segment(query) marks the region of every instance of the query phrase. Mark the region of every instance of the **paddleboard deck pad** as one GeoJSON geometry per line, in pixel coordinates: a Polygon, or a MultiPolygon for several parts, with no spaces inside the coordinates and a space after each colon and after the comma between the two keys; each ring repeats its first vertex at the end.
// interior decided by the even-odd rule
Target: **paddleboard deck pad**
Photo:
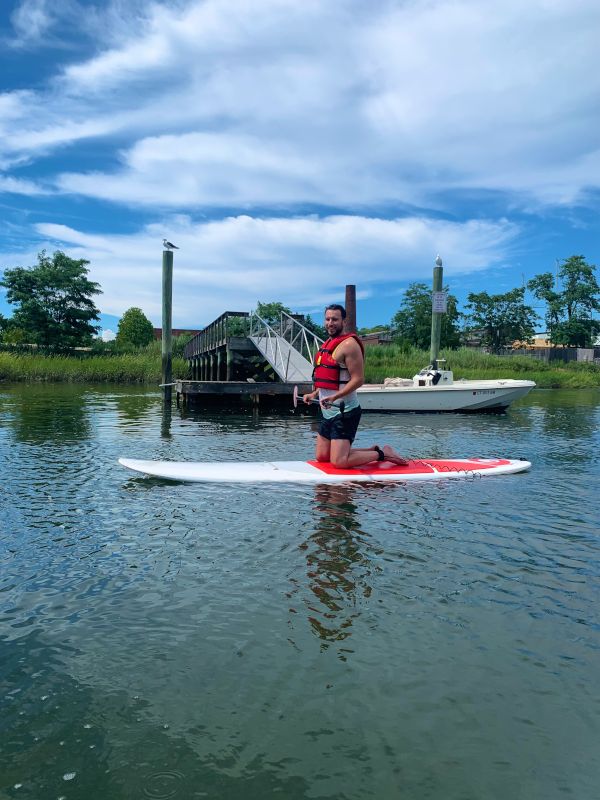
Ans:
{"type": "Polygon", "coordinates": [[[326,462],[308,461],[236,462],[179,462],[143,460],[120,458],[119,463],[126,468],[151,476],[183,482],[234,483],[287,482],[304,483],[392,482],[418,481],[469,478],[518,473],[529,469],[531,465],[529,461],[498,458],[429,459],[411,460],[407,466],[394,465],[389,462],[373,462],[361,467],[349,469],[339,469],[326,462]]]}

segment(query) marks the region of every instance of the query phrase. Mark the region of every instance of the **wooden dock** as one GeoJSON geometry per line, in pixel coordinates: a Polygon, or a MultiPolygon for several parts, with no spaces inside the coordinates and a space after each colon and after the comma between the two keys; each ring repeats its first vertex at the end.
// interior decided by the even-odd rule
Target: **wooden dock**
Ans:
{"type": "Polygon", "coordinates": [[[292,406],[294,385],[297,385],[299,394],[307,393],[312,390],[312,384],[295,384],[279,382],[218,381],[175,380],[177,407],[187,407],[191,405],[209,405],[215,403],[221,406],[228,403],[247,405],[254,407],[292,406]]]}
{"type": "Polygon", "coordinates": [[[194,382],[234,382],[246,377],[244,368],[249,358],[258,356],[256,348],[247,337],[247,322],[248,314],[244,312],[225,312],[202,331],[191,339],[184,349],[184,357],[187,361],[194,382]]]}
{"type": "Polygon", "coordinates": [[[292,407],[293,391],[296,384],[300,394],[311,391],[313,384],[304,382],[290,383],[279,379],[275,370],[268,362],[249,337],[250,330],[249,315],[245,312],[227,311],[194,336],[184,348],[184,357],[187,361],[191,380],[174,380],[177,407],[185,407],[193,405],[244,405],[254,407],[292,407]]]}

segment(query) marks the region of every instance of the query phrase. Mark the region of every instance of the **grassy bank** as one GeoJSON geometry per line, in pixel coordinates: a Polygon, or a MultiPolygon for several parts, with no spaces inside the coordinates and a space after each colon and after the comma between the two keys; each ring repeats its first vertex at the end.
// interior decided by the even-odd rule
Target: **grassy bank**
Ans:
{"type": "MultiPolygon", "coordinates": [[[[506,357],[489,355],[465,348],[454,351],[442,352],[441,357],[447,358],[447,367],[453,371],[455,380],[463,378],[478,379],[510,378],[532,380],[541,388],[573,388],[600,387],[600,366],[594,364],[573,362],[568,363],[558,362],[547,363],[537,359],[524,356],[506,357]]],[[[429,351],[411,349],[407,351],[393,345],[368,347],[366,351],[365,374],[367,383],[380,383],[387,377],[411,377],[429,363],[429,351]]]]}
{"type": "MultiPolygon", "coordinates": [[[[138,383],[159,384],[161,376],[161,357],[158,353],[142,351],[138,353],[107,355],[92,355],[85,357],[58,355],[41,355],[26,353],[14,353],[0,352],[0,380],[11,382],[28,381],[99,383],[138,383]]],[[[173,361],[173,376],[181,378],[188,377],[187,364],[183,358],[177,356],[173,361]]]]}
{"type": "MultiPolygon", "coordinates": [[[[9,382],[34,381],[97,383],[134,383],[159,384],[161,375],[161,359],[159,347],[154,344],[145,350],[126,354],[95,355],[79,356],[0,352],[0,380],[9,382]]],[[[553,362],[552,365],[534,358],[492,356],[465,348],[441,354],[447,359],[447,366],[453,370],[455,379],[466,378],[480,379],[509,378],[533,380],[541,388],[573,388],[600,387],[600,367],[594,364],[553,362]]],[[[367,383],[380,383],[387,377],[411,377],[428,364],[429,352],[415,349],[405,350],[393,345],[368,347],[366,351],[365,375],[367,383]]],[[[173,375],[177,378],[188,378],[188,365],[180,355],[173,358],[173,375]]]]}

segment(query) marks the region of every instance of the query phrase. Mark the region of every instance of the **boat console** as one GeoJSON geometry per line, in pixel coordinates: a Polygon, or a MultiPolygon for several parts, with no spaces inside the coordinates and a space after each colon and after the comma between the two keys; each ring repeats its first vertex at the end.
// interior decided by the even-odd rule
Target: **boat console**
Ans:
{"type": "Polygon", "coordinates": [[[430,365],[422,370],[413,377],[413,387],[429,387],[441,385],[448,386],[453,384],[453,373],[451,370],[437,369],[430,365]]]}

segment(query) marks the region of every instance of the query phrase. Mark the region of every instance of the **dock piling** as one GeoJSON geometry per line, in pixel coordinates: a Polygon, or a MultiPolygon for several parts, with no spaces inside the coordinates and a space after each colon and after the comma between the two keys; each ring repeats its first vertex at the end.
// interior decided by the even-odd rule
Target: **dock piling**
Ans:
{"type": "Polygon", "coordinates": [[[443,291],[443,270],[441,257],[437,255],[433,275],[432,312],[431,335],[430,362],[435,370],[437,367],[437,362],[440,348],[441,330],[441,322],[442,314],[446,312],[445,301],[445,295],[443,291]]]}
{"type": "Polygon", "coordinates": [[[172,401],[172,290],[173,268],[173,252],[169,250],[163,250],[162,259],[162,346],[161,350],[163,395],[163,402],[165,406],[170,406],[172,401]]]}

